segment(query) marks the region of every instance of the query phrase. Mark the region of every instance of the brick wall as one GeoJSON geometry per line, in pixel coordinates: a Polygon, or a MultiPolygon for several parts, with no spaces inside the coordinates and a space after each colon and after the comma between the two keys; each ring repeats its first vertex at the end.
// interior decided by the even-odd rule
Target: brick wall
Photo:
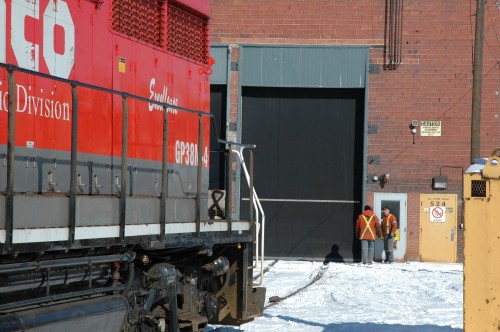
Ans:
{"type": "MultiPolygon", "coordinates": [[[[367,178],[367,198],[375,192],[408,193],[408,259],[419,259],[419,206],[421,193],[432,193],[431,182],[433,177],[441,174],[449,177],[449,188],[441,193],[456,193],[459,198],[458,225],[462,215],[462,172],[470,163],[472,68],[475,21],[475,2],[442,0],[430,1],[404,1],[402,44],[402,63],[394,70],[384,70],[385,0],[360,1],[296,0],[212,0],[212,24],[211,37],[213,43],[234,44],[371,45],[369,63],[381,65],[381,71],[369,75],[368,124],[378,126],[378,134],[368,135],[368,155],[380,155],[380,165],[368,165],[367,174],[391,173],[390,182],[382,188],[367,178]],[[427,121],[442,121],[441,137],[422,137],[419,128],[414,138],[409,127],[412,120],[427,121]]],[[[500,32],[500,11],[495,2],[486,2],[481,127],[481,156],[489,156],[495,147],[500,146],[500,41],[496,31],[500,32]]],[[[459,261],[463,259],[462,231],[458,231],[459,261]]],[[[236,115],[237,102],[231,101],[231,109],[236,115]]],[[[237,84],[235,77],[231,76],[232,84],[237,84]]]]}

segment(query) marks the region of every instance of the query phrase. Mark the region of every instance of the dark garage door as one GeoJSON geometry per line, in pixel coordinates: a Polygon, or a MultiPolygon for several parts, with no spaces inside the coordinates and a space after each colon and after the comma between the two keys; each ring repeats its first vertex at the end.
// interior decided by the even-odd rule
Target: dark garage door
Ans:
{"type": "MultiPolygon", "coordinates": [[[[243,114],[242,143],[256,143],[255,160],[255,187],[266,214],[265,245],[267,257],[276,257],[328,259],[340,261],[359,257],[359,242],[355,241],[353,235],[354,219],[361,209],[364,106],[364,89],[252,88],[243,88],[242,108],[243,114]]],[[[242,213],[247,213],[248,190],[242,185],[242,213]]]]}

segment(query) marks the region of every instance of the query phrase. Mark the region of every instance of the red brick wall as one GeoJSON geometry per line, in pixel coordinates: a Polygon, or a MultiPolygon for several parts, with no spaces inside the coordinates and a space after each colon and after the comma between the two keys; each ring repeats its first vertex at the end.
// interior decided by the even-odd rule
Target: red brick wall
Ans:
{"type": "MultiPolygon", "coordinates": [[[[367,174],[390,173],[390,180],[383,188],[367,179],[367,198],[375,192],[408,193],[408,259],[419,259],[419,233],[420,193],[432,193],[431,180],[440,173],[449,177],[449,188],[441,193],[456,193],[459,198],[458,225],[461,221],[462,172],[470,163],[470,152],[472,81],[472,67],[475,23],[475,1],[404,1],[402,44],[402,63],[394,70],[384,70],[384,38],[385,0],[359,1],[299,0],[212,0],[212,24],[211,37],[213,43],[237,44],[370,45],[370,63],[382,65],[382,71],[369,75],[368,96],[368,123],[378,126],[378,133],[368,135],[368,155],[380,155],[380,165],[368,165],[367,174]],[[412,120],[442,120],[442,133],[440,137],[421,137],[419,127],[414,142],[409,126],[412,120]]],[[[500,8],[493,2],[486,2],[485,23],[481,133],[481,157],[489,156],[495,147],[500,146],[500,36],[500,8]]],[[[462,260],[463,245],[459,242],[459,260],[462,260]]],[[[236,111],[237,103],[231,103],[232,110],[236,111]]],[[[462,235],[460,230],[457,237],[461,241],[462,235]]]]}

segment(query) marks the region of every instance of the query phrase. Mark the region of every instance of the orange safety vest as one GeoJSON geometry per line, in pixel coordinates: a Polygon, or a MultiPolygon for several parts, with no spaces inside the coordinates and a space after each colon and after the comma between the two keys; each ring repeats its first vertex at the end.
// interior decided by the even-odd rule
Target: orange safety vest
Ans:
{"type": "Polygon", "coordinates": [[[392,214],[389,214],[386,218],[386,234],[390,234],[391,232],[390,233],[391,227],[391,220],[392,214]]]}
{"type": "Polygon", "coordinates": [[[374,240],[376,238],[372,230],[371,231],[370,223],[374,216],[373,214],[368,220],[365,215],[362,215],[362,216],[365,221],[366,225],[364,230],[363,231],[362,235],[360,236],[361,240],[364,236],[367,230],[369,230],[374,240]]]}

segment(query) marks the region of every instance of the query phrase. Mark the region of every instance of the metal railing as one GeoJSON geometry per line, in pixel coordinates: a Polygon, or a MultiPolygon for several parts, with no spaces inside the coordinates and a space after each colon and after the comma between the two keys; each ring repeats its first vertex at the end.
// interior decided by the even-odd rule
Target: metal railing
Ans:
{"type": "Polygon", "coordinates": [[[265,243],[264,239],[265,225],[265,214],[253,184],[253,150],[254,146],[248,149],[250,157],[250,173],[247,169],[243,154],[244,149],[249,146],[238,146],[237,150],[233,150],[239,159],[247,181],[249,188],[249,197],[250,215],[249,219],[253,221],[253,213],[255,209],[256,242],[255,243],[256,248],[254,265],[248,268],[257,268],[259,261],[259,248],[260,250],[260,270],[259,274],[260,276],[259,281],[253,283],[254,286],[258,286],[262,284],[264,272],[264,255],[265,243]]]}
{"type": "MultiPolygon", "coordinates": [[[[132,94],[86,83],[61,78],[11,65],[0,63],[0,67],[6,68],[8,75],[9,97],[8,114],[7,171],[6,202],[6,219],[5,223],[6,233],[6,249],[11,251],[13,236],[14,187],[15,125],[15,110],[14,101],[16,101],[14,72],[21,72],[65,83],[71,85],[72,105],[70,177],[69,204],[69,234],[68,245],[71,246],[75,242],[76,224],[77,161],[78,131],[78,87],[104,92],[122,97],[122,143],[121,166],[121,181],[119,191],[120,204],[119,215],[120,241],[125,241],[125,222],[128,156],[127,152],[128,142],[128,98],[149,103],[153,103],[162,106],[164,115],[162,151],[163,155],[162,162],[162,191],[161,195],[160,212],[161,217],[160,221],[161,237],[164,238],[165,224],[166,199],[168,194],[165,189],[168,188],[168,168],[166,155],[168,147],[168,116],[167,107],[198,115],[199,121],[199,130],[198,147],[203,145],[203,125],[202,116],[214,117],[210,114],[164,103],[132,94]]],[[[202,156],[199,152],[198,157],[197,173],[198,177],[196,199],[196,210],[195,217],[197,234],[199,234],[200,226],[201,190],[202,156]]]]}
{"type": "MultiPolygon", "coordinates": [[[[163,108],[163,131],[161,171],[162,175],[160,203],[160,236],[162,240],[165,238],[166,208],[168,193],[168,162],[167,158],[168,146],[168,114],[167,109],[173,109],[197,115],[199,131],[198,142],[197,181],[195,221],[196,225],[196,235],[199,235],[201,226],[202,172],[202,153],[204,130],[203,117],[208,116],[214,128],[215,123],[213,114],[193,110],[161,102],[125,92],[45,74],[8,64],[0,63],[0,68],[5,68],[7,72],[9,100],[8,104],[7,145],[6,165],[7,169],[7,181],[5,191],[6,198],[5,215],[5,243],[4,250],[11,251],[13,243],[14,221],[14,204],[15,142],[16,112],[15,107],[16,93],[15,72],[20,72],[68,84],[71,86],[72,111],[71,124],[70,187],[67,195],[69,199],[69,217],[68,224],[69,230],[68,247],[72,246],[75,241],[77,209],[76,202],[78,183],[77,165],[78,155],[78,87],[104,92],[122,97],[122,140],[121,163],[121,181],[119,185],[119,238],[120,242],[125,242],[125,222],[127,199],[127,175],[128,157],[127,153],[128,141],[128,100],[132,99],[158,105],[163,108]]],[[[228,236],[231,235],[232,187],[232,181],[228,181],[228,204],[226,204],[226,217],[228,225],[228,236]]],[[[242,150],[253,146],[232,142],[224,141],[219,139],[219,142],[227,144],[231,150],[235,147],[242,150]]],[[[250,224],[253,216],[252,206],[250,204],[250,224]]],[[[247,180],[251,182],[253,192],[253,176],[249,179],[247,174],[247,180]]],[[[241,161],[246,173],[246,167],[241,155],[241,161]]],[[[228,161],[232,163],[231,156],[228,161]]]]}

